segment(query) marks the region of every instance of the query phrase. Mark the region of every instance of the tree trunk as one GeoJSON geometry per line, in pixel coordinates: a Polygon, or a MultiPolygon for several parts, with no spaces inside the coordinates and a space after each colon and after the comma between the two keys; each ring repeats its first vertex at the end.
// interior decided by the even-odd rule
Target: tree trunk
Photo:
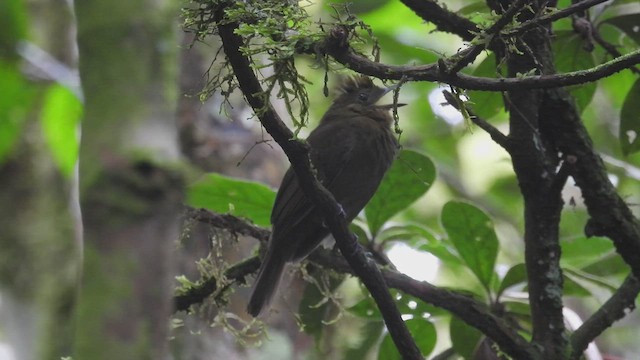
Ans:
{"type": "Polygon", "coordinates": [[[83,123],[80,163],[80,199],[84,229],[84,261],[82,286],[78,308],[75,359],[162,359],[168,356],[167,342],[169,318],[172,308],[172,247],[178,236],[178,222],[182,191],[181,181],[166,165],[177,158],[177,139],[174,122],[176,81],[169,69],[175,65],[175,14],[174,2],[164,1],[87,1],[76,2],[80,72],[85,98],[85,115],[83,123]]]}

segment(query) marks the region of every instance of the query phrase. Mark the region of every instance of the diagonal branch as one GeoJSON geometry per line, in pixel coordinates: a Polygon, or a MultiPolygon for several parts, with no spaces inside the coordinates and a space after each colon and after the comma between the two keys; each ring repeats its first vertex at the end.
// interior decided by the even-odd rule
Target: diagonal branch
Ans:
{"type": "Polygon", "coordinates": [[[628,314],[629,310],[635,309],[635,301],[640,291],[640,281],[631,274],[625,279],[623,283],[611,297],[585,322],[571,335],[572,354],[570,359],[579,359],[581,355],[587,347],[590,342],[591,342],[616,321],[621,319],[628,314]]]}
{"type": "Polygon", "coordinates": [[[509,152],[510,148],[509,141],[508,137],[484,119],[476,115],[472,110],[467,108],[463,102],[458,102],[451,92],[445,90],[443,93],[448,103],[455,108],[461,112],[464,111],[469,115],[470,120],[490,135],[493,140],[504,149],[509,152]]]}
{"type": "Polygon", "coordinates": [[[483,50],[489,46],[495,36],[506,26],[511,22],[517,13],[521,10],[523,6],[529,2],[528,0],[518,0],[511,5],[503,15],[488,28],[482,32],[481,37],[485,41],[481,44],[474,45],[465,50],[465,54],[461,56],[453,66],[448,70],[449,74],[453,74],[458,72],[468,65],[472,63],[483,50]]]}
{"type": "Polygon", "coordinates": [[[471,41],[481,30],[475,23],[470,20],[455,13],[445,9],[439,5],[436,1],[430,0],[401,0],[402,3],[413,11],[424,20],[435,24],[440,31],[456,34],[464,40],[471,41]]]}
{"type": "Polygon", "coordinates": [[[308,154],[308,146],[296,140],[293,133],[285,125],[271,106],[259,96],[264,93],[253,71],[248,58],[241,53],[240,48],[243,44],[242,38],[236,34],[238,24],[224,19],[224,5],[215,10],[215,19],[226,55],[233,69],[240,88],[264,127],[285,152],[289,159],[304,193],[320,210],[344,257],[373,296],[382,314],[390,334],[400,354],[407,359],[422,359],[422,355],[401,316],[377,266],[368,259],[354,236],[348,229],[348,224],[332,194],[324,188],[313,174],[308,154]]]}
{"type": "MultiPolygon", "coordinates": [[[[519,1],[511,5],[502,17],[484,31],[478,25],[464,17],[443,8],[437,2],[429,0],[401,0],[403,4],[412,10],[423,19],[436,25],[438,30],[456,34],[466,41],[471,41],[481,34],[485,37],[502,36],[514,36],[524,32],[550,23],[559,19],[567,17],[578,12],[582,11],[609,0],[586,0],[578,2],[564,9],[552,11],[546,14],[524,22],[503,31],[504,27],[508,25],[513,17],[526,1],[519,1]]],[[[465,50],[463,59],[451,68],[450,73],[455,73],[473,61],[488,44],[477,45],[465,50]]]]}
{"type": "Polygon", "coordinates": [[[519,335],[500,318],[488,312],[485,305],[465,296],[439,288],[426,282],[418,282],[403,274],[389,271],[384,273],[388,285],[422,300],[447,310],[464,320],[468,324],[478,329],[498,344],[500,349],[515,359],[523,360],[528,359],[541,359],[542,357],[537,348],[519,335]]]}
{"type": "Polygon", "coordinates": [[[502,32],[501,35],[508,36],[513,36],[521,33],[550,23],[559,19],[567,17],[579,12],[586,10],[598,4],[605,2],[610,0],[585,0],[577,2],[566,8],[549,13],[524,22],[518,26],[509,29],[502,32]]]}

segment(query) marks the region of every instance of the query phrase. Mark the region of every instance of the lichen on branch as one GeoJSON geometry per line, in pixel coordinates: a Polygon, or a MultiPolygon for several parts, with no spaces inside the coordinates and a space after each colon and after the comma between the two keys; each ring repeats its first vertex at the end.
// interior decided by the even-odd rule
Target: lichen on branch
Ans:
{"type": "MultiPolygon", "coordinates": [[[[242,38],[241,53],[251,59],[252,67],[259,77],[264,89],[262,93],[256,94],[266,104],[272,95],[282,100],[292,121],[296,133],[307,124],[309,112],[309,97],[305,85],[310,82],[296,70],[295,57],[304,52],[315,56],[316,64],[328,71],[329,67],[327,54],[320,49],[314,49],[328,36],[324,29],[330,29],[339,24],[349,29],[353,47],[373,40],[373,58],[378,59],[379,49],[370,28],[350,13],[345,6],[334,6],[333,22],[329,23],[313,20],[307,12],[305,2],[272,0],[253,2],[218,0],[191,0],[190,6],[183,10],[184,28],[195,35],[195,41],[203,41],[211,35],[218,35],[216,25],[234,23],[239,24],[235,33],[242,38]]],[[[201,94],[203,100],[218,91],[225,99],[238,87],[229,63],[225,60],[218,63],[214,58],[213,66],[207,73],[207,83],[201,94]]],[[[257,115],[266,109],[256,109],[257,115]]]]}

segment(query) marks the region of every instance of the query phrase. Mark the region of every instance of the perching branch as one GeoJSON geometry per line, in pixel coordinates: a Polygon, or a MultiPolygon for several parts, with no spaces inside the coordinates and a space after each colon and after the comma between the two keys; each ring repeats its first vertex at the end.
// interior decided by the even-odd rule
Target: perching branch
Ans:
{"type": "Polygon", "coordinates": [[[264,127],[284,151],[289,159],[304,193],[323,215],[327,225],[343,255],[372,295],[380,310],[390,334],[400,354],[407,359],[422,359],[422,355],[405,324],[377,266],[367,258],[354,235],[348,229],[348,224],[332,194],[325,189],[313,174],[310,163],[308,146],[296,140],[291,130],[287,128],[269,103],[265,102],[259,95],[264,92],[253,71],[249,59],[240,52],[240,48],[243,44],[242,38],[235,33],[238,28],[237,23],[224,20],[224,6],[220,6],[215,12],[215,20],[225,53],[232,67],[240,88],[264,127]]]}
{"type": "MultiPolygon", "coordinates": [[[[491,313],[486,305],[472,298],[450,290],[442,289],[425,282],[421,282],[393,271],[387,270],[382,270],[385,281],[389,286],[420,299],[435,306],[448,310],[470,325],[481,331],[499,345],[501,350],[517,359],[540,359],[540,353],[504,321],[491,313]]],[[[270,231],[263,229],[257,232],[255,226],[232,215],[221,215],[201,209],[190,211],[189,215],[200,221],[215,227],[246,235],[253,233],[258,235],[260,241],[267,241],[270,231]]],[[[199,286],[192,288],[187,294],[176,297],[175,303],[182,306],[176,310],[186,309],[188,306],[202,302],[208,296],[217,291],[215,279],[204,279],[199,286]]],[[[333,252],[319,249],[309,256],[309,260],[322,266],[341,273],[356,274],[351,266],[333,252]]],[[[257,270],[259,266],[259,259],[254,256],[229,268],[225,273],[225,278],[237,282],[244,283],[244,278],[257,270]]]]}
{"type": "MultiPolygon", "coordinates": [[[[184,293],[174,297],[174,311],[187,311],[193,305],[201,304],[211,295],[215,292],[221,293],[230,286],[235,283],[246,283],[245,277],[258,271],[261,263],[259,256],[254,256],[238,263],[228,268],[224,274],[224,279],[219,279],[212,277],[204,279],[198,284],[192,287],[184,293]]],[[[210,214],[219,218],[221,215],[210,213],[210,214]]],[[[223,228],[233,231],[236,229],[223,228]]],[[[235,218],[239,221],[243,221],[242,220],[235,218]]]]}
{"type": "Polygon", "coordinates": [[[250,224],[240,218],[227,214],[218,214],[202,209],[187,208],[186,212],[186,216],[195,220],[209,224],[219,228],[223,228],[229,231],[233,234],[239,234],[252,237],[261,241],[262,242],[266,242],[270,236],[270,231],[252,224],[250,224]]]}
{"type": "MultiPolygon", "coordinates": [[[[542,75],[502,78],[489,78],[472,76],[461,73],[451,74],[441,70],[437,63],[416,66],[402,65],[389,65],[375,62],[355,52],[348,44],[348,29],[338,26],[330,32],[321,48],[338,62],[359,73],[387,80],[400,80],[404,78],[413,81],[424,81],[445,83],[457,87],[470,90],[499,91],[551,88],[582,84],[599,80],[620,71],[640,63],[640,49],[590,69],[576,71],[562,74],[542,75]]],[[[310,53],[315,53],[316,46],[301,50],[310,53]]]]}

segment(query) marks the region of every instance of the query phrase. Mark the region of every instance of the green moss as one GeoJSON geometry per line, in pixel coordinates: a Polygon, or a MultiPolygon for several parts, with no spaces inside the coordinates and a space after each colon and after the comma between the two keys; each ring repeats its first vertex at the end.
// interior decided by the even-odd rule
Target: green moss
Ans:
{"type": "MultiPolygon", "coordinates": [[[[371,30],[368,26],[351,14],[346,6],[335,6],[334,23],[314,22],[305,9],[304,2],[274,0],[254,2],[244,2],[192,0],[189,7],[183,11],[184,25],[185,29],[194,33],[198,42],[211,35],[216,35],[218,24],[238,23],[236,34],[242,37],[244,45],[240,49],[243,54],[251,58],[254,69],[260,75],[264,90],[263,94],[256,94],[266,101],[273,95],[282,100],[293,122],[296,134],[302,127],[306,126],[309,114],[309,97],[305,87],[310,82],[296,70],[295,57],[302,52],[316,57],[316,65],[328,71],[329,67],[322,46],[327,35],[326,30],[338,24],[349,30],[351,45],[364,43],[364,37],[358,34],[357,28],[370,39],[374,39],[373,54],[374,59],[379,59],[379,49],[371,30]],[[224,6],[224,18],[216,22],[215,16],[218,10],[224,6]]],[[[210,69],[208,82],[200,97],[205,99],[215,92],[219,92],[226,98],[238,87],[229,63],[225,59],[217,69],[210,69]]],[[[212,63],[216,64],[217,56],[212,63]]]]}

